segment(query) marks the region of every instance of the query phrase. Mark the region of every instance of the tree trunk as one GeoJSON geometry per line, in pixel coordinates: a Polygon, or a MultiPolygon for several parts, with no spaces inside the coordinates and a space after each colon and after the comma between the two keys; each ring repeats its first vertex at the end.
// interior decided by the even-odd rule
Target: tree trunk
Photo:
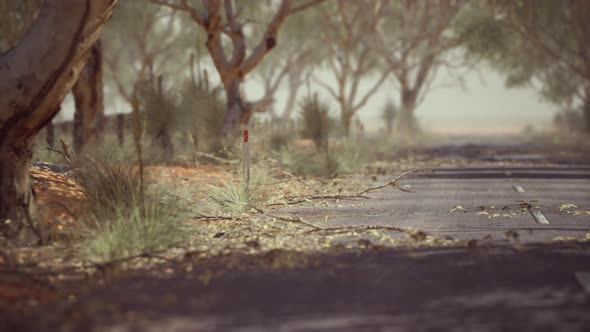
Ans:
{"type": "Polygon", "coordinates": [[[59,110],[59,105],[74,84],[89,55],[92,46],[99,36],[101,28],[110,16],[117,0],[80,0],[76,1],[44,1],[39,16],[25,36],[16,47],[0,55],[0,238],[14,245],[27,245],[43,242],[44,238],[37,214],[28,172],[32,154],[33,143],[38,132],[52,120],[59,110]]]}
{"type": "Polygon", "coordinates": [[[75,109],[73,125],[73,142],[75,151],[81,152],[86,145],[95,145],[103,131],[104,117],[103,84],[102,49],[100,40],[98,40],[94,46],[86,64],[72,90],[75,102],[75,109]]]}
{"type": "Polygon", "coordinates": [[[351,127],[352,120],[353,114],[352,112],[344,111],[342,111],[342,114],[341,121],[345,136],[348,138],[350,137],[351,127]]]}
{"type": "Polygon", "coordinates": [[[241,126],[247,125],[252,115],[252,111],[244,99],[240,91],[241,81],[235,80],[230,82],[224,83],[224,87],[227,100],[227,107],[221,134],[222,138],[226,139],[238,136],[241,126]]]}
{"type": "Polygon", "coordinates": [[[0,146],[0,233],[2,238],[16,244],[38,244],[44,241],[43,231],[38,221],[38,217],[34,200],[34,196],[30,182],[28,171],[32,155],[33,145],[34,138],[28,138],[17,146],[6,144],[0,146]]]}
{"type": "Polygon", "coordinates": [[[118,142],[120,146],[123,146],[124,142],[125,121],[125,119],[124,114],[117,114],[116,117],[116,130],[117,134],[118,142]]]}
{"type": "Polygon", "coordinates": [[[398,121],[398,131],[402,137],[409,138],[414,138],[416,135],[418,130],[414,113],[416,105],[416,95],[414,91],[410,90],[401,90],[401,109],[398,121]]]}
{"type": "Polygon", "coordinates": [[[54,122],[49,122],[49,123],[46,128],[46,141],[49,147],[53,148],[55,143],[55,127],[53,123],[54,122]]]}
{"type": "Polygon", "coordinates": [[[583,107],[583,113],[585,126],[584,131],[588,134],[590,134],[590,87],[586,87],[586,92],[585,99],[583,107]]]}
{"type": "MultiPolygon", "coordinates": [[[[296,107],[296,103],[299,90],[301,86],[301,78],[300,80],[301,73],[292,73],[289,77],[289,93],[287,101],[284,108],[283,117],[285,119],[290,119],[291,115],[296,107]]],[[[293,69],[296,70],[298,69],[293,69]]]]}
{"type": "Polygon", "coordinates": [[[387,119],[386,124],[386,132],[388,137],[391,137],[393,133],[393,119],[387,119]]]}

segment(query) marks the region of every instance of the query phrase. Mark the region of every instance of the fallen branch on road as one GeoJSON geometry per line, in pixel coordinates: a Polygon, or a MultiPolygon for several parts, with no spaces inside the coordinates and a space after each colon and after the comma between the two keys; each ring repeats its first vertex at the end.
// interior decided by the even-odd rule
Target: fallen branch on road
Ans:
{"type": "Polygon", "coordinates": [[[258,212],[279,220],[300,224],[301,224],[312,229],[303,234],[308,234],[316,232],[341,232],[356,231],[379,230],[386,230],[404,233],[416,240],[421,240],[426,239],[427,233],[411,229],[393,226],[378,225],[356,226],[328,227],[324,227],[314,224],[299,217],[280,216],[265,212],[265,211],[248,203],[248,206],[258,212]]]}
{"type": "Polygon", "coordinates": [[[422,169],[415,169],[404,172],[398,176],[394,179],[384,184],[374,187],[369,187],[358,193],[353,195],[319,195],[297,196],[291,197],[291,199],[295,199],[299,198],[300,200],[295,201],[291,201],[282,204],[276,203],[267,206],[276,205],[293,205],[305,202],[306,200],[329,199],[355,199],[359,198],[368,199],[371,197],[365,196],[366,193],[377,190],[382,189],[388,186],[392,186],[396,188],[401,191],[406,192],[413,193],[413,191],[408,190],[401,187],[397,185],[397,181],[409,174],[421,171],[425,171],[422,169]]]}
{"type": "Polygon", "coordinates": [[[388,186],[392,186],[396,188],[401,191],[408,192],[412,192],[412,191],[405,189],[404,189],[397,185],[397,181],[398,181],[403,177],[409,174],[414,173],[420,171],[424,171],[421,169],[413,169],[415,170],[411,170],[404,172],[394,179],[382,185],[374,187],[370,187],[362,191],[355,195],[355,197],[360,197],[366,193],[384,188],[388,186]]]}

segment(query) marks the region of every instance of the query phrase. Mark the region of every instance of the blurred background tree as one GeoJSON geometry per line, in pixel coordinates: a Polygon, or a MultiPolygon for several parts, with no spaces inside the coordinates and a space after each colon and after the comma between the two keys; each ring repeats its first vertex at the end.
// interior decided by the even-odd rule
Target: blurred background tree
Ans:
{"type": "Polygon", "coordinates": [[[590,11],[590,2],[582,0],[553,1],[549,0],[527,0],[519,1],[474,2],[470,3],[470,15],[463,17],[459,26],[466,41],[466,49],[470,57],[486,61],[506,76],[506,84],[511,87],[534,86],[544,99],[553,103],[568,113],[574,109],[579,110],[584,124],[584,130],[590,134],[590,53],[587,48],[590,37],[590,22],[586,14],[590,11]]]}

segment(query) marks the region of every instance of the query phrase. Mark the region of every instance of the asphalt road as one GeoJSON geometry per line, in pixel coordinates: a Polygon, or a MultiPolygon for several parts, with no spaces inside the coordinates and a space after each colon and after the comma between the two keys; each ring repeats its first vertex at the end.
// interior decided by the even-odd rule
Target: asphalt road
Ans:
{"type": "MultiPolygon", "coordinates": [[[[412,250],[402,249],[370,250],[309,256],[298,254],[305,263],[295,268],[260,268],[253,261],[262,259],[269,264],[294,254],[274,250],[258,257],[245,256],[235,257],[242,265],[253,267],[228,272],[207,282],[202,280],[206,263],[202,262],[190,273],[182,266],[172,266],[169,275],[157,277],[138,275],[122,279],[83,295],[70,303],[45,307],[43,315],[34,316],[24,324],[6,325],[4,331],[283,331],[554,331],[589,331],[590,324],[590,246],[578,244],[565,246],[527,246],[516,249],[511,247],[412,250]]],[[[222,269],[225,261],[217,259],[215,263],[222,269]]]]}
{"type": "MultiPolygon", "coordinates": [[[[511,242],[528,243],[541,243],[558,239],[583,237],[590,230],[590,166],[501,167],[487,167],[436,168],[412,174],[399,181],[399,186],[412,192],[402,192],[393,187],[368,193],[370,199],[342,200],[330,207],[299,207],[284,209],[282,213],[291,213],[327,227],[373,225],[412,227],[434,235],[465,240],[475,240],[493,243],[511,242]]],[[[391,176],[380,176],[375,183],[385,183],[391,180],[391,176]]]]}
{"type": "MultiPolygon", "coordinates": [[[[390,188],[369,193],[371,199],[345,200],[326,207],[300,206],[281,210],[327,226],[387,225],[416,228],[437,236],[476,241],[477,245],[470,247],[420,249],[369,247],[350,251],[331,250],[320,254],[274,251],[256,255],[243,255],[193,262],[189,258],[181,264],[172,264],[159,276],[142,273],[120,278],[73,298],[69,302],[43,307],[42,314],[28,320],[5,321],[0,331],[64,330],[69,331],[590,331],[590,246],[588,242],[554,241],[560,239],[584,237],[590,226],[590,166],[586,166],[584,156],[546,165],[547,158],[540,152],[526,154],[507,147],[502,154],[491,154],[498,165],[440,168],[407,176],[398,185],[413,192],[409,193],[390,188]],[[505,159],[535,161],[525,166],[507,166],[502,163],[505,159]],[[285,267],[284,261],[297,262],[285,267]]],[[[460,153],[461,148],[431,150],[431,154],[460,153]]],[[[378,177],[377,184],[392,179],[390,174],[378,177]]],[[[479,154],[484,148],[470,147],[467,151],[479,154]]]]}

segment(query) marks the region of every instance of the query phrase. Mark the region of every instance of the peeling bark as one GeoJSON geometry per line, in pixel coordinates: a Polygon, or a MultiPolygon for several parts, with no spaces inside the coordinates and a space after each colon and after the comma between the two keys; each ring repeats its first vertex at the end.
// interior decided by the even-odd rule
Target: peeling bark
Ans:
{"type": "Polygon", "coordinates": [[[80,152],[87,145],[95,145],[99,139],[104,125],[104,109],[103,86],[102,49],[99,39],[93,47],[91,54],[72,90],[75,103],[75,107],[73,131],[73,141],[75,151],[80,152]]]}
{"type": "Polygon", "coordinates": [[[59,105],[74,84],[91,51],[91,47],[98,38],[102,26],[110,16],[117,0],[79,0],[77,1],[45,1],[34,24],[17,46],[0,56],[0,239],[15,245],[30,245],[44,242],[44,237],[37,215],[28,172],[32,154],[33,143],[39,131],[49,123],[59,110],[59,105]]]}

